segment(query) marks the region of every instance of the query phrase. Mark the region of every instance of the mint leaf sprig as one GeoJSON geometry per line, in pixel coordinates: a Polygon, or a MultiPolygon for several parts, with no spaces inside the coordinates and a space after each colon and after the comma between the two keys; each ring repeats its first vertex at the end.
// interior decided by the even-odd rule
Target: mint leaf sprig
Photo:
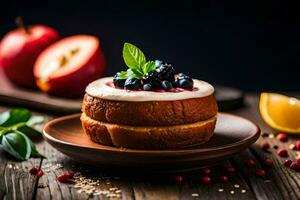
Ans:
{"type": "Polygon", "coordinates": [[[135,78],[139,79],[143,78],[146,74],[156,69],[156,66],[154,61],[147,61],[146,63],[146,58],[144,54],[139,48],[134,45],[129,43],[125,43],[123,49],[123,57],[125,64],[130,68],[126,71],[121,71],[119,77],[120,79],[135,78]]]}
{"type": "Polygon", "coordinates": [[[39,153],[31,139],[39,138],[43,135],[41,133],[32,127],[36,124],[41,123],[44,119],[40,116],[32,116],[32,114],[29,110],[21,108],[16,109],[12,109],[12,110],[0,113],[0,148],[2,149],[14,157],[19,160],[26,160],[32,157],[45,157],[39,153]]]}

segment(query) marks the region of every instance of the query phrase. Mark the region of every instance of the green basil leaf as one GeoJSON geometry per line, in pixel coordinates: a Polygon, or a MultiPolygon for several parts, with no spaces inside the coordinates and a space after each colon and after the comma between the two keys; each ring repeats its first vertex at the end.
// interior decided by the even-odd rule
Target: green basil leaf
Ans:
{"type": "Polygon", "coordinates": [[[42,137],[42,133],[31,127],[26,124],[21,125],[23,126],[19,126],[14,130],[17,130],[21,132],[27,136],[31,139],[40,138],[42,137]]]}
{"type": "Polygon", "coordinates": [[[17,123],[23,122],[27,122],[31,117],[31,113],[30,111],[26,109],[19,108],[17,109],[12,109],[9,111],[4,112],[0,114],[0,126],[6,127],[11,126],[17,123]]]}
{"type": "Polygon", "coordinates": [[[119,75],[119,79],[127,79],[128,77],[127,71],[121,71],[119,75]]]}
{"type": "Polygon", "coordinates": [[[138,69],[132,69],[130,70],[134,73],[129,76],[129,77],[133,78],[131,77],[138,78],[139,79],[143,77],[143,72],[138,69]]]}
{"type": "Polygon", "coordinates": [[[32,116],[27,122],[27,124],[31,126],[43,123],[44,121],[44,117],[42,116],[32,116]]]}
{"type": "Polygon", "coordinates": [[[16,158],[20,160],[26,160],[30,157],[31,153],[31,144],[29,139],[24,134],[16,132],[9,132],[11,133],[7,133],[2,136],[2,143],[1,141],[2,146],[1,147],[7,152],[16,158]]]}
{"type": "Polygon", "coordinates": [[[156,66],[154,61],[149,61],[143,65],[142,70],[143,68],[143,73],[146,74],[156,69],[156,66]]]}
{"type": "Polygon", "coordinates": [[[129,68],[134,69],[139,69],[146,63],[146,59],[142,51],[137,47],[132,44],[128,43],[125,43],[123,49],[123,58],[125,63],[129,68]]]}

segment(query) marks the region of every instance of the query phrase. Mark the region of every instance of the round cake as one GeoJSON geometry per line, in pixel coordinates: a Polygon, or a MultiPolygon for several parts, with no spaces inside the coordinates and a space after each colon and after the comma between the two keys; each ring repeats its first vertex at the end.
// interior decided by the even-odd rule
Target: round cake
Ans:
{"type": "Polygon", "coordinates": [[[214,89],[211,85],[203,81],[193,79],[194,85],[193,90],[166,91],[128,91],[116,88],[111,85],[113,77],[106,77],[93,82],[86,87],[86,94],[83,101],[81,121],[86,134],[95,142],[119,147],[143,149],[156,149],[181,148],[206,142],[210,139],[213,133],[216,121],[217,109],[217,105],[213,95],[214,89]]]}
{"type": "Polygon", "coordinates": [[[183,73],[179,73],[172,65],[162,61],[147,61],[142,51],[132,44],[125,43],[123,50],[123,55],[124,61],[128,68],[127,70],[116,73],[114,77],[110,77],[102,78],[91,83],[87,86],[85,95],[83,100],[81,120],[84,131],[94,142],[106,145],[135,149],[163,149],[182,148],[207,142],[212,136],[215,128],[217,111],[218,110],[214,94],[214,89],[209,83],[199,80],[193,79],[183,73]]]}

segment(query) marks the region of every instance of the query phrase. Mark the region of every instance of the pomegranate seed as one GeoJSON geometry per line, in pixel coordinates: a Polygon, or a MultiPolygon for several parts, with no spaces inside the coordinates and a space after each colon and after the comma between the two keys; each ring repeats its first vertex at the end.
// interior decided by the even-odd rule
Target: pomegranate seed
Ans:
{"type": "Polygon", "coordinates": [[[269,159],[266,159],[264,162],[265,165],[269,167],[271,167],[273,165],[273,161],[269,159]]]}
{"type": "Polygon", "coordinates": [[[29,170],[30,174],[35,175],[38,173],[38,169],[34,167],[33,167],[29,170]]]}
{"type": "Polygon", "coordinates": [[[219,178],[221,182],[226,183],[228,181],[228,177],[226,176],[220,176],[219,178]]]}
{"type": "Polygon", "coordinates": [[[262,144],[261,147],[264,151],[267,151],[270,147],[269,143],[266,142],[262,144]]]}
{"type": "Polygon", "coordinates": [[[287,157],[288,155],[288,154],[287,150],[283,149],[281,149],[277,151],[277,154],[282,157],[287,157]]]}
{"type": "Polygon", "coordinates": [[[37,176],[40,177],[44,176],[43,175],[43,171],[41,169],[39,170],[38,171],[37,176]]]}
{"type": "Polygon", "coordinates": [[[211,178],[208,176],[204,176],[201,178],[201,182],[204,184],[209,184],[211,182],[211,178]]]}
{"type": "Polygon", "coordinates": [[[182,182],[183,181],[183,177],[179,175],[178,174],[175,178],[175,182],[178,184],[182,182]]]}
{"type": "Polygon", "coordinates": [[[233,167],[231,166],[229,167],[227,167],[227,172],[232,173],[233,173],[237,170],[233,167]]]}
{"type": "Polygon", "coordinates": [[[262,176],[266,175],[266,174],[265,170],[261,169],[260,169],[259,170],[258,169],[256,173],[258,176],[262,176]]]}
{"type": "Polygon", "coordinates": [[[297,171],[300,170],[300,164],[295,162],[291,164],[290,167],[292,169],[297,171]]]}
{"type": "Polygon", "coordinates": [[[64,174],[70,178],[73,178],[74,174],[73,172],[65,172],[64,174]]]}
{"type": "Polygon", "coordinates": [[[288,159],[287,158],[284,162],[284,166],[289,167],[291,166],[292,162],[292,160],[288,159]]]}
{"type": "Polygon", "coordinates": [[[64,183],[69,182],[69,177],[65,174],[63,174],[58,176],[55,178],[59,181],[64,183]]]}
{"type": "Polygon", "coordinates": [[[300,140],[298,140],[297,142],[296,140],[295,147],[296,150],[300,150],[300,140]]]}
{"type": "Polygon", "coordinates": [[[247,162],[247,166],[249,167],[253,167],[255,165],[255,161],[251,159],[250,158],[247,162]]]}
{"type": "Polygon", "coordinates": [[[288,139],[288,135],[284,133],[281,133],[277,135],[277,139],[278,139],[282,142],[286,142],[288,139]]]}
{"type": "Polygon", "coordinates": [[[211,170],[209,168],[205,167],[201,169],[201,172],[206,175],[210,174],[211,172],[211,170]]]}

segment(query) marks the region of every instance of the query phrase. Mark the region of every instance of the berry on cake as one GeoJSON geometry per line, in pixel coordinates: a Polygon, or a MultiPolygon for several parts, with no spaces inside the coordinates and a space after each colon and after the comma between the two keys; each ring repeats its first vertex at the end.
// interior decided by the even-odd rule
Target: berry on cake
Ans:
{"type": "Polygon", "coordinates": [[[154,61],[146,61],[145,56],[141,50],[132,44],[125,43],[123,50],[123,57],[128,69],[117,73],[112,77],[101,78],[89,84],[86,89],[86,93],[83,100],[81,120],[84,131],[94,142],[106,145],[135,149],[166,149],[183,148],[204,143],[210,140],[213,134],[217,117],[217,106],[214,94],[214,88],[208,83],[197,79],[193,79],[182,73],[178,73],[172,65],[158,60],[154,61]]]}

